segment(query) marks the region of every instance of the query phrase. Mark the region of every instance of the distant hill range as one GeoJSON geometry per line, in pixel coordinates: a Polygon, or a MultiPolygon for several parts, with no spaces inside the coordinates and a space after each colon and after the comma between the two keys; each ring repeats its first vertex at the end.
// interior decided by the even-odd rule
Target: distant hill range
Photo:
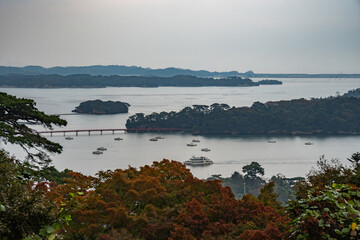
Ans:
{"type": "Polygon", "coordinates": [[[180,75],[172,77],[161,77],[155,76],[151,77],[141,76],[120,76],[116,75],[110,76],[94,76],[87,74],[77,74],[64,76],[56,74],[46,75],[33,75],[11,74],[6,75],[0,75],[0,87],[11,87],[34,88],[81,88],[120,87],[158,87],[162,86],[183,87],[219,86],[243,86],[276,85],[280,85],[283,83],[278,80],[268,80],[268,79],[255,82],[248,78],[244,78],[236,76],[233,77],[221,78],[199,77],[186,75],[180,75]]]}
{"type": "Polygon", "coordinates": [[[76,74],[87,74],[96,76],[100,75],[105,76],[117,75],[122,76],[147,76],[170,77],[181,75],[189,75],[199,77],[228,77],[233,76],[248,77],[271,78],[360,78],[360,74],[278,74],[256,73],[249,71],[242,73],[236,71],[222,72],[212,72],[204,70],[194,70],[177,68],[153,69],[134,66],[112,65],[107,66],[97,65],[92,66],[82,66],[56,67],[46,68],[39,66],[13,67],[5,66],[0,66],[0,75],[14,74],[31,75],[41,75],[56,74],[66,76],[76,74]]]}

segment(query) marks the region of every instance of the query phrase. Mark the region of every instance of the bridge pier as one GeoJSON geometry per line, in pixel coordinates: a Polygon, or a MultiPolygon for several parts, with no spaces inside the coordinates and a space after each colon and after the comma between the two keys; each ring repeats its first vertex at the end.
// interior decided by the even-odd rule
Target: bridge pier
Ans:
{"type": "Polygon", "coordinates": [[[65,136],[65,130],[63,133],[63,136],[65,136]]]}
{"type": "Polygon", "coordinates": [[[101,135],[103,134],[103,131],[100,131],[101,135]]]}
{"type": "Polygon", "coordinates": [[[88,135],[90,135],[90,132],[92,131],[88,131],[88,135]]]}
{"type": "Polygon", "coordinates": [[[52,136],[52,132],[51,131],[50,136],[52,136]]]}
{"type": "Polygon", "coordinates": [[[114,130],[112,130],[112,134],[114,134],[114,130]]]}

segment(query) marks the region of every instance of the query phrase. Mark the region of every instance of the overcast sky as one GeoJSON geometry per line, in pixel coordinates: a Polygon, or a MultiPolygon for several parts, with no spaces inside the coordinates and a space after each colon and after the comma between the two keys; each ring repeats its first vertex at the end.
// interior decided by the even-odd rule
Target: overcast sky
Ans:
{"type": "Polygon", "coordinates": [[[250,70],[259,73],[360,73],[360,0],[0,0],[0,65],[13,66],[38,65],[47,67],[56,66],[111,65],[130,65],[155,68],[175,67],[199,70],[223,71],[236,70],[242,72],[250,70]]]}

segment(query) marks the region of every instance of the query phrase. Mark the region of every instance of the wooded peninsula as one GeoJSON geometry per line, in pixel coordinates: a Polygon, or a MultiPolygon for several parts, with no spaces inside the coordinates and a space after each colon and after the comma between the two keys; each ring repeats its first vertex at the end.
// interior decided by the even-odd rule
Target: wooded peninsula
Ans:
{"type": "Polygon", "coordinates": [[[320,99],[298,99],[287,101],[278,101],[262,103],[256,102],[250,107],[231,107],[226,104],[221,104],[215,103],[210,106],[204,105],[194,105],[191,107],[186,107],[178,112],[168,112],[154,113],[146,115],[140,112],[128,118],[126,125],[127,128],[181,128],[194,134],[204,135],[209,134],[228,134],[235,135],[258,134],[290,134],[294,135],[315,134],[360,134],[360,99],[353,97],[345,97],[339,96],[320,99]]]}
{"type": "Polygon", "coordinates": [[[154,77],[132,76],[94,76],[86,74],[81,74],[64,76],[58,75],[24,75],[13,74],[9,75],[0,75],[0,87],[38,88],[93,88],[116,87],[158,87],[162,86],[181,87],[193,87],[216,86],[248,86],[271,85],[281,85],[283,82],[276,80],[263,80],[256,82],[248,78],[243,78],[235,76],[223,78],[210,78],[212,77],[205,78],[186,75],[181,75],[170,77],[154,77]]]}

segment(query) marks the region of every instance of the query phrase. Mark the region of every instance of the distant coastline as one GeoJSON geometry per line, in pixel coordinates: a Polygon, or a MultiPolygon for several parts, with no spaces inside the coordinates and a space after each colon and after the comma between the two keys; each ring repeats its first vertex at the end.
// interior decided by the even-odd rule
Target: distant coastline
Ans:
{"type": "Polygon", "coordinates": [[[185,75],[180,75],[172,77],[154,77],[132,76],[94,76],[87,74],[80,74],[64,76],[52,74],[53,75],[32,75],[11,74],[7,75],[0,75],[0,87],[27,88],[93,88],[116,87],[159,87],[163,86],[168,87],[199,87],[218,86],[241,87],[245,87],[265,85],[280,85],[283,83],[278,80],[263,80],[256,82],[248,78],[244,78],[235,76],[224,78],[208,78],[185,75]]]}
{"type": "Polygon", "coordinates": [[[220,78],[235,76],[247,78],[360,78],[360,73],[344,74],[341,73],[337,74],[329,74],[325,73],[321,74],[293,73],[255,73],[252,71],[243,72],[233,71],[221,72],[213,71],[184,69],[171,67],[162,69],[154,69],[135,66],[113,65],[103,66],[105,65],[94,65],[92,66],[82,66],[56,67],[46,68],[39,66],[11,67],[13,66],[0,66],[0,75],[16,74],[31,75],[46,75],[53,74],[65,76],[77,74],[86,74],[94,76],[111,76],[115,75],[122,76],[128,76],[173,77],[179,75],[189,75],[199,77],[211,77],[215,78],[222,77],[220,78]]]}

